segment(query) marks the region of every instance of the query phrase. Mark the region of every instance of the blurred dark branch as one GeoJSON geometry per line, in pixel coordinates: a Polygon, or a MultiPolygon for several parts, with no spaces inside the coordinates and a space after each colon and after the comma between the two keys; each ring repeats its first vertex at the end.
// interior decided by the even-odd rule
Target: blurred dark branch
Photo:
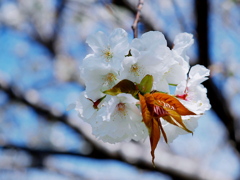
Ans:
{"type": "MultiPolygon", "coordinates": [[[[191,174],[191,175],[188,174],[184,171],[174,170],[174,166],[170,168],[162,167],[158,165],[154,168],[151,163],[139,158],[138,160],[133,162],[129,162],[124,156],[119,153],[105,153],[101,154],[102,152],[95,153],[94,149],[91,153],[87,154],[79,152],[59,151],[55,150],[43,149],[39,149],[28,147],[18,145],[10,144],[5,144],[1,142],[0,145],[0,149],[7,150],[11,149],[19,151],[23,151],[27,153],[33,157],[33,161],[37,162],[33,162],[32,166],[38,167],[42,168],[45,167],[43,162],[45,158],[51,155],[65,155],[95,159],[102,160],[112,160],[112,159],[120,161],[124,163],[127,163],[141,169],[148,171],[159,172],[164,173],[168,175],[173,179],[184,180],[190,180],[195,179],[193,180],[203,179],[200,176],[191,174]]],[[[213,172],[209,173],[208,171],[208,173],[204,175],[205,179],[210,179],[214,177],[219,177],[219,175],[217,175],[213,172]]]]}
{"type": "Polygon", "coordinates": [[[64,11],[65,8],[68,1],[69,0],[59,0],[58,3],[59,3],[57,7],[57,9],[55,13],[55,17],[54,32],[52,38],[55,42],[57,38],[57,36],[61,28],[62,24],[62,18],[64,11]]]}
{"type": "MultiPolygon", "coordinates": [[[[63,168],[59,169],[53,165],[48,165],[45,160],[45,158],[49,157],[51,155],[61,155],[78,156],[78,157],[82,156],[86,157],[86,155],[83,155],[79,153],[69,152],[65,152],[50,150],[44,150],[36,149],[19,145],[9,144],[5,144],[1,142],[0,145],[0,149],[2,150],[6,150],[23,151],[30,155],[32,159],[31,163],[28,166],[44,170],[52,171],[67,177],[71,179],[86,179],[83,175],[79,175],[79,173],[77,173],[77,174],[71,171],[71,172],[64,169],[63,168]]],[[[22,167],[20,168],[24,168],[26,167],[22,167]]],[[[1,167],[0,170],[1,172],[1,167]]]]}
{"type": "MultiPolygon", "coordinates": [[[[200,174],[186,174],[185,171],[181,171],[178,167],[174,167],[168,168],[170,167],[161,166],[157,164],[155,169],[152,165],[150,160],[148,161],[144,159],[139,158],[134,161],[129,161],[127,157],[121,153],[117,152],[112,152],[108,150],[93,140],[85,133],[82,130],[79,126],[72,124],[69,120],[68,116],[65,114],[61,114],[57,115],[51,111],[51,108],[44,104],[40,102],[32,102],[27,99],[24,93],[16,90],[17,88],[12,86],[12,85],[0,78],[0,89],[8,95],[9,99],[17,101],[26,105],[34,110],[38,114],[46,118],[46,120],[53,121],[51,120],[59,121],[65,124],[72,129],[91,146],[92,150],[89,154],[85,154],[66,152],[60,152],[49,150],[43,150],[33,149],[29,147],[18,146],[14,145],[6,144],[1,143],[2,148],[9,149],[14,148],[23,150],[28,152],[36,158],[41,158],[48,154],[65,154],[72,155],[81,156],[98,159],[112,159],[127,163],[141,169],[159,172],[167,174],[174,179],[184,180],[193,179],[200,179],[200,174]]],[[[169,161],[174,161],[174,157],[172,157],[169,161]]],[[[196,168],[199,169],[198,165],[195,163],[196,168]]],[[[41,166],[41,163],[36,165],[37,166],[41,166]]],[[[184,159],[181,163],[185,163],[184,159]]]]}
{"type": "Polygon", "coordinates": [[[53,29],[52,36],[48,37],[49,38],[44,38],[38,30],[34,23],[35,22],[32,22],[33,26],[34,32],[31,38],[37,42],[38,43],[45,47],[49,52],[53,59],[57,53],[55,48],[57,41],[62,25],[62,16],[64,12],[64,10],[66,6],[67,0],[60,0],[56,3],[58,3],[58,6],[56,6],[55,17],[55,21],[53,25],[53,29]]]}
{"type": "MultiPolygon", "coordinates": [[[[207,67],[208,67],[212,64],[211,63],[209,55],[209,33],[208,28],[209,8],[209,4],[208,0],[200,0],[202,1],[195,0],[196,26],[197,35],[198,41],[197,40],[198,45],[199,61],[199,63],[207,67]]],[[[217,88],[212,79],[210,79],[204,83],[208,90],[208,96],[210,100],[213,109],[226,127],[228,131],[229,137],[231,141],[233,141],[236,148],[239,153],[240,151],[240,144],[239,140],[236,139],[236,134],[234,126],[234,118],[230,111],[228,104],[228,103],[219,89],[217,88]]]]}
{"type": "Polygon", "coordinates": [[[0,148],[5,149],[11,149],[24,151],[34,156],[37,154],[39,154],[43,157],[50,155],[66,155],[77,156],[82,157],[80,156],[87,157],[88,157],[88,155],[79,153],[77,152],[60,151],[55,150],[43,149],[28,147],[20,145],[9,144],[5,144],[1,142],[0,144],[0,148]]]}
{"type": "Polygon", "coordinates": [[[137,7],[137,11],[134,22],[132,26],[133,34],[134,34],[134,38],[137,38],[138,36],[138,27],[137,26],[140,19],[141,14],[141,10],[143,6],[144,2],[144,0],[139,0],[138,6],[137,7]]]}

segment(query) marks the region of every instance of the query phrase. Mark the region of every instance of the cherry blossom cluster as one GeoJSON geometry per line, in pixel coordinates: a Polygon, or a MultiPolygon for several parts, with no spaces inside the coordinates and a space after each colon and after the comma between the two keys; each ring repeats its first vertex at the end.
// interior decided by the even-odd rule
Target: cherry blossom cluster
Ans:
{"type": "MultiPolygon", "coordinates": [[[[151,139],[157,134],[150,134],[155,128],[153,124],[156,122],[160,128],[160,132],[168,142],[172,142],[178,135],[192,132],[197,126],[197,120],[205,111],[210,109],[209,101],[206,95],[207,90],[201,83],[209,78],[209,70],[200,65],[196,65],[190,68],[189,61],[186,51],[194,42],[192,34],[182,33],[177,35],[174,41],[174,47],[170,49],[163,34],[157,31],[151,31],[143,34],[140,38],[136,38],[129,42],[128,35],[124,29],[115,29],[109,36],[101,31],[89,37],[86,41],[93,51],[84,58],[80,69],[80,73],[86,85],[86,90],[81,93],[79,99],[69,107],[76,109],[80,118],[91,125],[93,135],[104,142],[113,143],[128,141],[132,139],[137,141],[146,139],[149,135],[151,139]]],[[[152,147],[153,152],[156,148],[152,147]]]]}

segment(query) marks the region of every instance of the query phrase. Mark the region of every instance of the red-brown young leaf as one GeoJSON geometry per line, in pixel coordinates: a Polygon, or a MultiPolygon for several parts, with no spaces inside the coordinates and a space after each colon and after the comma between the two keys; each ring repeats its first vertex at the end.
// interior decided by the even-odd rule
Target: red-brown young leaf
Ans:
{"type": "Polygon", "coordinates": [[[150,133],[152,126],[152,117],[147,106],[147,105],[144,95],[143,97],[140,93],[138,94],[139,98],[141,107],[142,117],[143,115],[143,121],[148,129],[149,130],[149,134],[150,133]]]}
{"type": "Polygon", "coordinates": [[[153,95],[148,93],[144,95],[145,100],[148,108],[152,116],[153,116],[154,108],[155,104],[155,100],[153,96],[151,96],[153,95]]]}
{"type": "Polygon", "coordinates": [[[165,120],[170,123],[181,128],[186,131],[190,133],[194,133],[186,127],[182,120],[181,115],[196,115],[196,114],[189,110],[178,100],[174,97],[170,95],[162,93],[152,93],[153,96],[158,103],[160,107],[162,107],[167,113],[166,115],[162,116],[164,120],[165,120]]]}
{"type": "Polygon", "coordinates": [[[157,92],[152,94],[155,99],[156,100],[161,101],[158,103],[161,103],[162,101],[163,106],[168,106],[168,108],[170,108],[174,110],[180,115],[196,115],[195,113],[187,109],[178,99],[173,96],[163,93],[157,92]]]}
{"type": "Polygon", "coordinates": [[[160,130],[163,136],[166,143],[168,143],[167,137],[165,132],[162,126],[161,121],[162,120],[158,119],[158,123],[159,123],[160,130]]]}
{"type": "Polygon", "coordinates": [[[160,139],[160,131],[159,124],[157,119],[153,119],[152,124],[152,129],[150,135],[150,139],[151,149],[152,161],[154,167],[155,165],[154,161],[155,157],[155,150],[160,139]]]}
{"type": "Polygon", "coordinates": [[[155,101],[151,94],[145,94],[143,97],[140,93],[138,94],[141,106],[143,121],[148,129],[150,138],[151,152],[152,158],[152,162],[154,166],[155,153],[154,153],[160,138],[161,130],[162,132],[165,140],[167,143],[167,138],[165,133],[162,127],[159,117],[154,116],[155,114],[154,110],[156,106],[155,105],[155,101]]]}
{"type": "Polygon", "coordinates": [[[178,100],[173,96],[163,93],[156,92],[154,93],[146,93],[144,96],[139,93],[138,92],[139,101],[140,99],[141,108],[143,119],[143,121],[148,129],[150,137],[151,150],[152,160],[153,166],[154,164],[155,155],[154,153],[158,143],[160,139],[161,132],[167,144],[167,137],[160,120],[161,117],[169,123],[179,127],[186,131],[190,133],[192,133],[184,124],[181,116],[184,115],[195,115],[195,113],[189,110],[178,100]]]}
{"type": "Polygon", "coordinates": [[[143,119],[143,121],[148,129],[150,138],[151,152],[152,158],[152,162],[155,167],[154,163],[155,155],[154,153],[157,146],[158,142],[160,138],[160,133],[159,124],[157,120],[153,118],[152,113],[153,115],[153,113],[149,111],[148,107],[147,100],[150,101],[144,95],[143,97],[140,93],[138,94],[141,106],[142,113],[143,119]]]}

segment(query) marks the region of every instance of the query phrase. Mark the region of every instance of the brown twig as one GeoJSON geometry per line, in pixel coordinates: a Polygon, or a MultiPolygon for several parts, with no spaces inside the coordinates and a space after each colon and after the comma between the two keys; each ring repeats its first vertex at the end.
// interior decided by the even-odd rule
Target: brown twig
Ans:
{"type": "Polygon", "coordinates": [[[133,23],[132,28],[134,36],[134,38],[137,38],[138,36],[138,32],[137,25],[139,21],[141,14],[141,10],[143,6],[144,2],[144,0],[139,0],[138,6],[137,7],[137,11],[134,22],[133,23]]]}

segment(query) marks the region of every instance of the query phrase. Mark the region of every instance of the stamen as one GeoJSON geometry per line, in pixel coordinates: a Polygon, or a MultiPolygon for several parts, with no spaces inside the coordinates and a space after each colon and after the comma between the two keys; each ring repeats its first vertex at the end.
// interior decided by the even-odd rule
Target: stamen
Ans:
{"type": "Polygon", "coordinates": [[[137,65],[136,63],[132,65],[130,71],[130,73],[131,71],[134,75],[139,76],[139,69],[140,69],[138,65],[138,63],[137,65]]]}
{"type": "Polygon", "coordinates": [[[124,112],[125,110],[125,104],[123,103],[119,103],[117,106],[118,111],[120,112],[124,112]]]}
{"type": "Polygon", "coordinates": [[[103,51],[103,55],[107,62],[108,62],[113,58],[113,54],[110,50],[110,48],[107,48],[107,49],[103,51]]]}
{"type": "Polygon", "coordinates": [[[108,73],[104,78],[104,81],[109,85],[113,84],[116,79],[116,75],[112,73],[108,73]]]}

